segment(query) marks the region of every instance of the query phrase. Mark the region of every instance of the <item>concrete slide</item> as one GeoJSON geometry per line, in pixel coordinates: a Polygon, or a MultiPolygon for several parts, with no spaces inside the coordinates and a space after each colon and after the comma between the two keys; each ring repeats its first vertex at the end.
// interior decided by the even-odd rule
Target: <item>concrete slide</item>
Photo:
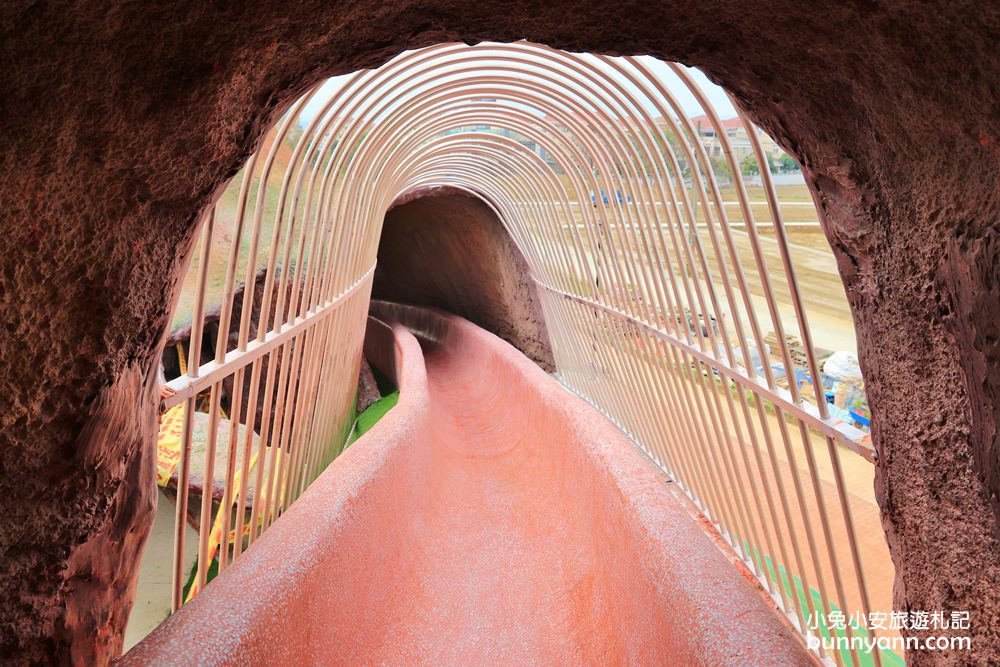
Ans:
{"type": "Polygon", "coordinates": [[[345,452],[259,541],[199,595],[122,659],[125,665],[335,665],[802,665],[813,661],[758,591],[726,558],[669,490],[669,481],[604,418],[503,341],[460,318],[436,311],[376,302],[366,337],[367,358],[400,386],[400,402],[375,427],[345,452]]]}

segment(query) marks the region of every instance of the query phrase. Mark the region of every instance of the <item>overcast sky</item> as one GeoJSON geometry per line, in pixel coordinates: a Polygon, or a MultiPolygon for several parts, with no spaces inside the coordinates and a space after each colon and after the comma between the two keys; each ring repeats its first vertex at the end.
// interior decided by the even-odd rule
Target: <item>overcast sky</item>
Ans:
{"type": "MultiPolygon", "coordinates": [[[[702,110],[694,96],[669,69],[667,65],[658,59],[648,56],[638,57],[667,87],[675,96],[687,115],[692,116],[701,114],[702,110]]],[[[686,68],[702,88],[722,119],[734,117],[736,113],[723,89],[709,81],[707,77],[697,69],[686,68]]],[[[300,117],[303,124],[312,120],[330,98],[334,94],[344,86],[351,75],[345,75],[329,79],[306,107],[300,117]]],[[[635,93],[635,88],[622,78],[615,76],[629,89],[635,93]]],[[[658,115],[649,103],[645,105],[652,115],[658,115]]],[[[484,71],[489,67],[484,65],[484,71]]]]}

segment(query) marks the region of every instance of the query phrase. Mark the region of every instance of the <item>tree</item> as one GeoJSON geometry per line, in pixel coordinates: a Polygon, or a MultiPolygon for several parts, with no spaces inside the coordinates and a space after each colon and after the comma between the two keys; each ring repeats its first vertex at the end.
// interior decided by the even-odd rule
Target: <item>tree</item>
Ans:
{"type": "Polygon", "coordinates": [[[753,176],[759,174],[759,168],[755,158],[751,155],[749,155],[740,163],[740,171],[743,176],[753,176]]]}
{"type": "Polygon", "coordinates": [[[720,185],[725,185],[732,182],[732,177],[730,168],[728,162],[725,157],[718,157],[710,158],[710,164],[713,172],[718,180],[720,185]]]}
{"type": "Polygon", "coordinates": [[[799,165],[790,155],[783,153],[778,159],[777,163],[781,172],[785,173],[799,170],[799,165]]]}

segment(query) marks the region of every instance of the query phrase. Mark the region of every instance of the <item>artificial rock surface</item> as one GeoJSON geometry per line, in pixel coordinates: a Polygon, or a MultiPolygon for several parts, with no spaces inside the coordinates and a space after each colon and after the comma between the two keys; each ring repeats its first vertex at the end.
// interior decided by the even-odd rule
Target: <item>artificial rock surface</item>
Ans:
{"type": "Polygon", "coordinates": [[[0,518],[1,653],[12,662],[102,663],[118,653],[143,540],[152,522],[155,365],[199,214],[259,143],[266,128],[310,85],[323,77],[377,65],[402,50],[443,41],[525,38],[568,50],[657,55],[701,68],[731,91],[750,115],[801,160],[836,255],[855,317],[879,456],[876,487],[897,572],[897,607],[915,610],[970,610],[974,652],[913,652],[913,664],[1000,664],[1000,364],[999,286],[1000,146],[998,115],[1000,5],[967,0],[939,3],[896,0],[817,4],[791,0],[656,1],[404,0],[390,3],[305,0],[210,4],[195,0],[63,4],[13,0],[0,7],[0,122],[5,142],[0,150],[0,328],[0,492],[6,503],[0,518]]]}
{"type": "Polygon", "coordinates": [[[537,294],[527,263],[498,218],[483,201],[463,193],[433,191],[413,193],[399,200],[387,213],[379,243],[378,260],[372,288],[373,298],[441,308],[466,318],[506,340],[548,371],[555,370],[555,365],[537,294]]]}

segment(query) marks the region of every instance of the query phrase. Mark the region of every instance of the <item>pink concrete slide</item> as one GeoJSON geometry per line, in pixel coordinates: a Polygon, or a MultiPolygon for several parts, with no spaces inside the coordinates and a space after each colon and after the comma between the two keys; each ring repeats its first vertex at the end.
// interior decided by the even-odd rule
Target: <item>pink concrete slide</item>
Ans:
{"type": "Polygon", "coordinates": [[[503,341],[461,318],[432,310],[375,302],[365,342],[368,360],[400,386],[399,404],[339,458],[248,552],[120,661],[124,665],[800,665],[814,662],[758,589],[735,569],[669,488],[670,480],[604,417],[503,341]]]}

